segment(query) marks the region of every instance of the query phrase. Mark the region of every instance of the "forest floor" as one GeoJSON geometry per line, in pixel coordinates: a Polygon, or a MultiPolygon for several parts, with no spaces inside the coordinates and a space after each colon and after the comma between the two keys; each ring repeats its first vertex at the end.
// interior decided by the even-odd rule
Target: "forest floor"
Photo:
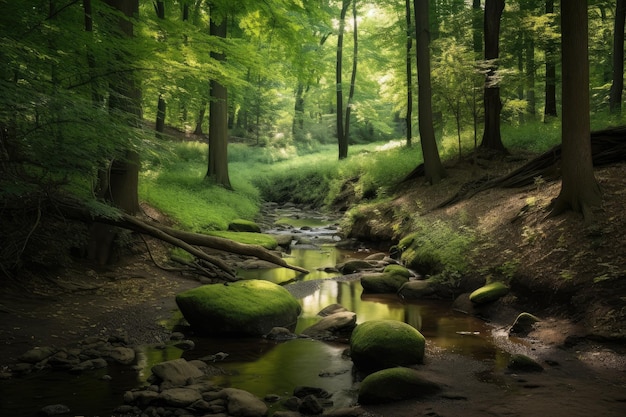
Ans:
{"type": "MultiPolygon", "coordinates": [[[[423,373],[446,387],[444,394],[431,400],[411,401],[366,408],[367,414],[392,417],[427,416],[535,416],[539,415],[598,416],[621,416],[626,405],[626,248],[626,163],[596,169],[596,175],[604,193],[603,206],[597,211],[595,224],[585,225],[579,215],[571,213],[547,219],[549,202],[559,193],[560,182],[539,183],[522,189],[491,189],[443,209],[434,209],[435,205],[451,195],[469,179],[483,175],[474,164],[460,163],[448,168],[450,177],[437,187],[417,184],[405,189],[392,204],[409,205],[422,200],[419,215],[434,219],[462,218],[464,224],[477,230],[481,237],[473,253],[471,262],[476,274],[490,275],[509,270],[512,293],[491,319],[497,328],[504,328],[523,309],[544,319],[517,347],[506,346],[508,338],[502,338],[503,349],[521,349],[544,364],[545,372],[522,375],[492,372],[481,362],[430,349],[423,373]]],[[[92,335],[126,333],[132,343],[153,343],[165,340],[170,335],[165,325],[175,308],[174,294],[198,284],[194,279],[160,269],[152,261],[144,245],[135,245],[114,267],[102,268],[79,261],[66,270],[40,271],[17,283],[0,288],[0,367],[15,361],[20,354],[35,346],[66,346],[92,335]]],[[[158,242],[147,239],[155,257],[164,260],[167,249],[158,242]]],[[[160,215],[145,206],[145,210],[152,218],[160,215]]],[[[514,168],[505,163],[495,162],[504,170],[514,168]]]]}

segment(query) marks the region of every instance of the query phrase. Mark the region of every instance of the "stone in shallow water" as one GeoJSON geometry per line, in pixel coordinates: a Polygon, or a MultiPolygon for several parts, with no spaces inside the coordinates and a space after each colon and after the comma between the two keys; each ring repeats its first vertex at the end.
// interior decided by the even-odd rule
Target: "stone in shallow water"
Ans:
{"type": "Polygon", "coordinates": [[[403,400],[414,398],[421,398],[438,392],[440,388],[437,384],[420,376],[418,372],[409,368],[397,367],[379,371],[369,375],[361,382],[358,398],[359,403],[364,404],[377,404],[403,400]]]}
{"type": "Polygon", "coordinates": [[[71,411],[69,407],[65,405],[61,404],[55,404],[53,405],[49,405],[44,407],[40,410],[40,414],[46,416],[51,416],[65,414],[69,413],[71,411]]]}
{"type": "Polygon", "coordinates": [[[425,338],[419,331],[404,322],[393,320],[371,320],[358,325],[352,333],[350,341],[351,357],[357,368],[364,369],[380,369],[398,366],[423,363],[425,348],[425,338]]]}
{"type": "Polygon", "coordinates": [[[155,365],[152,369],[153,374],[159,378],[165,386],[185,386],[189,379],[197,378],[203,376],[203,373],[196,367],[188,362],[183,358],[178,359],[165,362],[155,365]]]}
{"type": "Polygon", "coordinates": [[[177,295],[176,300],[177,304],[185,318],[196,331],[207,334],[240,335],[262,336],[270,332],[272,328],[277,327],[295,328],[297,318],[301,311],[301,307],[297,299],[284,288],[271,282],[260,280],[244,280],[226,285],[220,284],[206,285],[189,290],[177,295]]]}

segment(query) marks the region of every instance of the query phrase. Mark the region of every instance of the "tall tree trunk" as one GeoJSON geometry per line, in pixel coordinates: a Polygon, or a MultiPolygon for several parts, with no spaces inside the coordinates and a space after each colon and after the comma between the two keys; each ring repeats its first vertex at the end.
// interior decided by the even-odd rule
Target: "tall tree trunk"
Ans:
{"type": "Polygon", "coordinates": [[[482,31],[483,27],[483,13],[481,9],[481,0],[473,0],[472,7],[472,25],[473,45],[473,49],[477,56],[483,51],[483,35],[482,31]]]}
{"type": "Polygon", "coordinates": [[[526,70],[526,89],[527,111],[533,120],[536,115],[535,79],[535,49],[534,40],[531,34],[527,32],[526,46],[525,44],[526,60],[525,64],[526,70]]]}
{"type": "Polygon", "coordinates": [[[336,125],[338,144],[338,156],[340,160],[346,158],[348,154],[348,141],[343,129],[343,97],[342,74],[343,46],[343,42],[345,26],[345,19],[350,2],[350,0],[343,0],[340,16],[338,38],[338,42],[336,60],[336,105],[337,109],[336,120],[336,125]]]}
{"type": "Polygon", "coordinates": [[[351,78],[348,99],[345,116],[345,125],[344,134],[346,142],[346,151],[348,145],[347,143],[349,139],[350,126],[352,105],[355,88],[357,68],[358,48],[357,14],[356,4],[357,0],[352,0],[353,22],[353,57],[351,78]]]}
{"type": "Polygon", "coordinates": [[[305,105],[304,96],[305,87],[302,82],[298,82],[296,90],[295,98],[294,111],[294,116],[292,124],[292,134],[296,140],[300,138],[298,134],[303,131],[304,125],[304,103],[305,105]]]}
{"type": "Polygon", "coordinates": [[[600,189],[594,175],[591,150],[590,125],[588,40],[588,13],[586,0],[570,0],[561,2],[562,51],[562,95],[563,99],[562,120],[562,160],[561,164],[562,184],[560,193],[554,203],[551,215],[555,215],[569,209],[582,213],[586,221],[591,221],[593,217],[592,209],[601,203],[600,189]]]}
{"type": "Polygon", "coordinates": [[[418,114],[420,138],[424,163],[425,178],[431,184],[435,184],[447,176],[440,159],[435,136],[433,122],[432,99],[430,65],[429,36],[429,0],[414,0],[414,7],[416,30],[417,56],[418,90],[418,114]]]}
{"type": "Polygon", "coordinates": [[[412,61],[411,55],[412,51],[414,33],[411,14],[411,0],[406,0],[405,3],[407,29],[406,34],[407,38],[406,43],[406,64],[407,106],[405,122],[406,130],[406,143],[407,147],[412,146],[412,114],[413,106],[412,61]]]}
{"type": "MultiPolygon", "coordinates": [[[[232,189],[229,178],[227,152],[228,142],[228,99],[227,88],[216,80],[211,80],[210,85],[210,92],[211,100],[209,106],[209,148],[207,177],[217,184],[228,189],[232,189]]],[[[215,21],[214,13],[212,11],[210,26],[210,35],[226,38],[227,32],[227,20],[226,16],[222,17],[219,23],[215,21]]],[[[225,58],[222,53],[211,52],[211,57],[218,61],[223,61],[225,58]]]]}
{"type": "Polygon", "coordinates": [[[156,136],[159,140],[163,138],[163,134],[165,127],[166,103],[162,93],[160,93],[158,97],[157,108],[156,121],[155,128],[156,132],[156,136]]]}
{"type": "MultiPolygon", "coordinates": [[[[129,148],[123,158],[113,159],[107,169],[100,170],[98,181],[98,196],[105,199],[129,214],[134,214],[139,210],[138,187],[138,179],[140,162],[139,153],[129,148]]],[[[109,80],[109,110],[115,117],[133,127],[139,127],[142,119],[141,104],[141,91],[138,80],[132,71],[123,71],[113,79],[109,80]]],[[[94,223],[90,230],[90,240],[88,250],[88,257],[101,265],[110,262],[114,239],[117,233],[115,229],[101,223],[94,223]]],[[[137,15],[139,10],[139,0],[106,0],[107,4],[127,17],[133,17],[137,15]]],[[[117,30],[113,28],[112,33],[120,33],[126,37],[133,37],[133,22],[125,18],[119,18],[117,22],[117,30]]],[[[130,65],[133,57],[119,55],[115,59],[115,64],[130,65]]]]}
{"type": "MultiPolygon", "coordinates": [[[[162,139],[165,127],[166,107],[167,105],[163,93],[159,93],[157,104],[156,120],[155,124],[156,136],[157,139],[162,139]]],[[[154,4],[155,12],[158,19],[165,20],[165,6],[163,0],[157,0],[154,4]]]]}
{"type": "Polygon", "coordinates": [[[499,43],[500,21],[505,4],[505,0],[486,0],[485,7],[484,27],[485,47],[485,59],[490,63],[490,67],[486,76],[484,93],[485,125],[482,141],[480,147],[498,151],[506,151],[501,139],[500,124],[500,117],[502,106],[500,95],[499,81],[497,72],[498,66],[497,61],[499,57],[499,43]]]}
{"type": "Polygon", "coordinates": [[[612,77],[612,83],[610,91],[610,111],[613,113],[620,113],[622,105],[622,96],[624,85],[623,77],[624,67],[624,35],[626,12],[626,0],[616,0],[616,6],[613,39],[613,53],[612,60],[613,64],[612,77]]]}
{"type": "Polygon", "coordinates": [[[201,135],[203,134],[202,127],[206,111],[207,103],[203,101],[199,110],[198,115],[196,119],[196,122],[194,132],[195,135],[201,135]]]}
{"type": "MultiPolygon", "coordinates": [[[[545,55],[546,57],[546,62],[545,66],[546,74],[544,120],[546,120],[550,117],[557,117],[556,98],[556,62],[555,51],[556,47],[552,41],[549,41],[546,47],[545,55]]],[[[546,0],[546,9],[545,7],[546,14],[554,14],[554,0],[546,0]]]]}

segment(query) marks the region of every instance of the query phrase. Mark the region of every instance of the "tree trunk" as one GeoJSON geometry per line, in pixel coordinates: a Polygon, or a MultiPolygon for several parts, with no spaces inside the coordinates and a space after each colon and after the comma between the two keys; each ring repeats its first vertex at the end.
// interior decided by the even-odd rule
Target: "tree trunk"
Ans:
{"type": "MultiPolygon", "coordinates": [[[[111,162],[108,168],[100,170],[98,179],[99,187],[99,196],[129,214],[135,214],[139,210],[138,187],[138,177],[140,162],[139,154],[135,150],[127,149],[123,159],[116,159],[111,162]]],[[[141,104],[141,89],[133,71],[125,71],[109,82],[109,111],[132,127],[139,127],[142,119],[141,104]]],[[[115,230],[102,223],[93,223],[88,250],[88,257],[100,264],[105,264],[110,261],[113,242],[116,234],[115,230]]],[[[106,0],[107,4],[122,13],[127,17],[132,17],[138,15],[139,5],[138,0],[106,0]]],[[[117,22],[118,31],[125,37],[133,37],[133,23],[130,19],[120,18],[117,22]]],[[[129,65],[132,58],[121,56],[116,60],[116,64],[129,65]]]]}
{"type": "Polygon", "coordinates": [[[413,44],[413,33],[414,35],[411,13],[411,0],[406,0],[405,2],[407,31],[406,32],[407,39],[406,44],[406,60],[407,106],[405,122],[406,126],[406,143],[407,147],[412,147],[412,121],[413,99],[412,70],[412,61],[411,56],[413,44]]]}
{"type": "Polygon", "coordinates": [[[302,82],[298,82],[295,97],[294,112],[294,116],[292,126],[292,135],[294,136],[294,140],[300,139],[298,133],[302,132],[304,125],[304,107],[305,103],[304,98],[304,85],[302,82]]]}
{"type": "Polygon", "coordinates": [[[480,147],[498,151],[505,152],[506,150],[502,142],[500,128],[500,116],[502,107],[497,70],[498,66],[497,61],[499,57],[499,43],[500,21],[505,4],[504,0],[486,0],[485,6],[484,19],[485,59],[489,64],[490,68],[486,76],[484,92],[485,128],[480,147]]]}
{"type": "MultiPolygon", "coordinates": [[[[557,117],[556,98],[556,71],[555,46],[553,42],[550,40],[546,47],[545,55],[546,57],[546,62],[545,66],[546,70],[546,74],[544,120],[548,119],[550,117],[557,117]]],[[[550,14],[554,13],[554,0],[546,0],[546,14],[550,14]]]]}
{"type": "MultiPolygon", "coordinates": [[[[216,184],[228,189],[232,189],[229,178],[227,152],[228,142],[228,99],[227,88],[216,80],[211,80],[210,85],[210,92],[211,100],[209,106],[209,148],[207,177],[216,184]]],[[[226,38],[227,32],[227,20],[224,16],[219,24],[215,22],[215,18],[212,13],[210,25],[210,35],[226,38]]],[[[225,59],[224,55],[220,53],[211,52],[211,57],[216,60],[221,61],[225,59]]]]}
{"type": "Polygon", "coordinates": [[[483,25],[483,13],[481,9],[481,0],[473,0],[472,7],[472,25],[473,45],[473,49],[477,56],[483,51],[483,35],[482,31],[483,25]]]}
{"type": "Polygon", "coordinates": [[[166,103],[164,98],[162,94],[159,94],[157,106],[156,125],[155,124],[156,136],[158,139],[162,139],[165,126],[166,103]]]}
{"type": "Polygon", "coordinates": [[[416,29],[418,84],[418,114],[420,138],[424,162],[424,167],[426,180],[431,184],[436,184],[442,179],[446,177],[446,173],[441,162],[435,137],[433,122],[432,99],[430,65],[429,36],[429,24],[428,20],[429,12],[429,0],[414,0],[414,8],[416,29]]]}
{"type": "Polygon", "coordinates": [[[198,115],[196,119],[196,123],[194,131],[195,136],[196,135],[203,135],[202,126],[204,119],[206,111],[207,104],[206,102],[202,102],[202,104],[199,110],[198,115]]]}
{"type": "Polygon", "coordinates": [[[613,113],[620,113],[622,104],[622,96],[624,85],[623,77],[624,67],[624,35],[626,12],[626,0],[616,0],[616,6],[613,39],[613,55],[612,60],[613,64],[612,79],[612,83],[610,91],[610,111],[613,113]]]}
{"type": "Polygon", "coordinates": [[[586,0],[570,0],[561,3],[562,51],[562,96],[563,100],[562,119],[562,183],[561,190],[553,205],[551,215],[556,215],[568,209],[582,213],[586,221],[594,219],[592,209],[601,204],[601,193],[595,178],[593,169],[590,134],[589,72],[588,49],[588,13],[586,0]]]}
{"type": "Polygon", "coordinates": [[[336,62],[336,104],[337,108],[336,121],[336,126],[338,143],[339,159],[345,159],[348,154],[348,141],[343,129],[343,98],[342,75],[343,46],[343,42],[345,26],[345,17],[351,0],[343,0],[340,16],[336,62]]]}
{"type": "Polygon", "coordinates": [[[344,133],[346,144],[346,157],[347,155],[347,149],[349,137],[351,116],[352,104],[355,88],[357,68],[358,46],[357,17],[357,11],[356,4],[357,0],[352,0],[353,18],[353,57],[351,78],[348,99],[348,103],[346,108],[344,133]]]}

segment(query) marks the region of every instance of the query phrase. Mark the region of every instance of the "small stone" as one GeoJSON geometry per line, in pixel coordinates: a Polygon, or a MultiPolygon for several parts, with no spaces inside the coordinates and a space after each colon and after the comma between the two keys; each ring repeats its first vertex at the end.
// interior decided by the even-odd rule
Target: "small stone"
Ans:
{"type": "Polygon", "coordinates": [[[313,395],[308,395],[303,398],[301,403],[299,407],[298,406],[298,411],[306,415],[318,415],[323,413],[323,408],[318,399],[313,395]]]}
{"type": "Polygon", "coordinates": [[[40,410],[40,414],[47,416],[51,416],[69,413],[71,409],[67,406],[62,404],[55,404],[53,405],[49,405],[44,407],[40,410]]]}

